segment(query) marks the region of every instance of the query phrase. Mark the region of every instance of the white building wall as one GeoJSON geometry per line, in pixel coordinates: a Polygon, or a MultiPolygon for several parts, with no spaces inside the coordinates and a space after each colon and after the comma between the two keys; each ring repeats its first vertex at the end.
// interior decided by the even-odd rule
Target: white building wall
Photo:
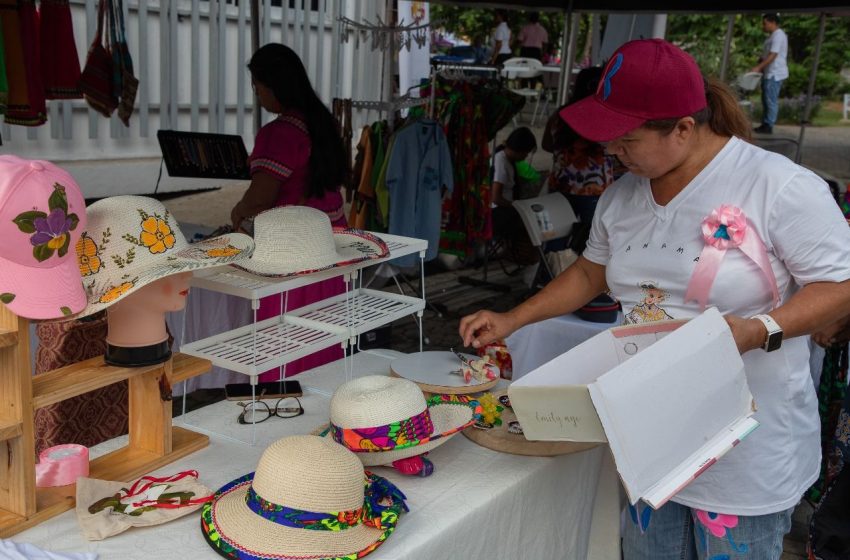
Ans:
{"type": "MultiPolygon", "coordinates": [[[[153,193],[162,157],[155,133],[160,129],[241,134],[250,152],[254,137],[252,114],[253,95],[246,66],[251,54],[250,11],[247,1],[237,5],[195,0],[125,0],[126,32],[139,84],[135,110],[128,129],[114,115],[110,120],[91,110],[83,100],[48,102],[48,124],[36,128],[2,125],[3,143],[0,152],[53,161],[71,171],[88,197],[153,193]]],[[[337,16],[374,21],[377,14],[384,15],[384,0],[318,0],[319,11],[301,10],[301,0],[296,0],[295,7],[273,7],[261,0],[260,43],[283,42],[299,53],[318,93],[327,104],[335,97],[380,100],[383,53],[371,50],[368,44],[341,43],[337,16]]],[[[96,27],[96,0],[71,0],[74,34],[82,66],[96,27]]],[[[212,187],[226,183],[219,180],[170,178],[164,170],[159,192],[212,187]]]]}

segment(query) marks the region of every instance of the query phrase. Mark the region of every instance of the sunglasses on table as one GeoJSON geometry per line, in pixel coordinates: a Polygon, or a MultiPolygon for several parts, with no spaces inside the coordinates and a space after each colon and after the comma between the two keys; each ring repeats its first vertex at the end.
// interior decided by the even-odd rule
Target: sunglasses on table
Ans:
{"type": "Polygon", "coordinates": [[[304,414],[304,410],[298,397],[285,397],[278,399],[273,407],[269,406],[264,400],[256,400],[248,402],[237,402],[237,405],[243,408],[238,418],[238,424],[253,424],[263,422],[274,416],[285,419],[299,416],[304,414]]]}

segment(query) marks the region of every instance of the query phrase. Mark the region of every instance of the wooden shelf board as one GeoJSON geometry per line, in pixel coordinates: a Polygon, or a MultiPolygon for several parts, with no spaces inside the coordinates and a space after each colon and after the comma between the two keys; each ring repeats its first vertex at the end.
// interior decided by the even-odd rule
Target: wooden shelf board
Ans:
{"type": "Polygon", "coordinates": [[[33,397],[33,408],[38,409],[127,379],[162,367],[162,364],[132,368],[111,366],[104,364],[103,356],[94,358],[64,367],[33,377],[32,387],[33,397]]]}
{"type": "Polygon", "coordinates": [[[21,516],[14,514],[0,508],[0,538],[6,538],[31,526],[32,525],[20,526],[29,520],[21,516]],[[16,527],[21,526],[21,528],[13,531],[11,529],[16,527]]]}
{"type": "Polygon", "coordinates": [[[22,423],[19,421],[0,417],[0,441],[6,441],[22,435],[22,423]]]}
{"type": "Polygon", "coordinates": [[[173,355],[173,361],[171,379],[172,384],[180,382],[211,371],[212,365],[211,361],[180,353],[173,355]]]}
{"type": "MultiPolygon", "coordinates": [[[[172,452],[163,456],[157,456],[150,452],[125,447],[93,460],[90,465],[90,477],[107,480],[128,482],[188,455],[207,446],[209,442],[208,436],[174,426],[172,440],[172,452]]],[[[34,526],[75,507],[76,485],[37,489],[37,512],[32,517],[26,518],[0,510],[0,538],[6,538],[34,526]]]]}
{"type": "Polygon", "coordinates": [[[4,348],[13,346],[17,344],[18,340],[18,333],[15,331],[11,331],[0,328],[0,348],[4,348]]]}

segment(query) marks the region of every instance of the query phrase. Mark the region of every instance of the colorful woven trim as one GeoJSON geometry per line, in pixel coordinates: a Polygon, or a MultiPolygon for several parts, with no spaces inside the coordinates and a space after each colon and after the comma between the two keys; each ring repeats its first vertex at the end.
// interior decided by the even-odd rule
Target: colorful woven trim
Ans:
{"type": "Polygon", "coordinates": [[[366,428],[344,428],[331,424],[331,435],[334,440],[355,452],[380,452],[404,449],[424,443],[432,439],[434,428],[428,407],[420,413],[411,417],[382,426],[366,428]]]}
{"type": "Polygon", "coordinates": [[[420,415],[384,426],[372,428],[347,429],[338,427],[330,422],[328,430],[333,439],[355,453],[382,452],[398,450],[422,445],[446,437],[463,430],[473,424],[476,418],[481,416],[481,407],[478,401],[468,396],[462,395],[435,395],[428,399],[426,411],[430,422],[430,409],[437,405],[457,405],[473,408],[473,415],[469,422],[438,434],[433,434],[433,423],[430,427],[430,434],[419,437],[411,435],[412,430],[407,430],[403,428],[420,415]]]}
{"type": "Polygon", "coordinates": [[[257,158],[250,161],[250,171],[251,175],[257,172],[265,172],[279,178],[286,179],[290,177],[292,173],[292,169],[274,160],[266,158],[257,158]]]}
{"type": "Polygon", "coordinates": [[[402,508],[408,510],[404,502],[405,495],[391,483],[366,471],[365,486],[365,500],[363,506],[355,510],[336,512],[313,512],[301,510],[269,502],[257,494],[251,485],[246,494],[246,504],[251,511],[272,522],[292,528],[327,531],[342,531],[363,524],[379,529],[384,529],[397,521],[398,514],[402,508]]]}
{"type": "MultiPolygon", "coordinates": [[[[376,541],[365,549],[343,556],[311,557],[311,560],[357,560],[376,550],[394,531],[401,511],[409,511],[404,501],[406,498],[400,490],[387,480],[365,470],[365,494],[361,517],[361,522],[383,531],[376,541]]],[[[219,531],[215,518],[214,505],[221,498],[232,491],[236,491],[253,481],[254,472],[228,483],[216,493],[213,501],[204,504],[201,514],[201,528],[205,538],[214,551],[225,558],[243,560],[256,560],[272,558],[296,558],[296,556],[288,556],[282,552],[272,553],[247,550],[242,547],[230,536],[219,531]]],[[[340,529],[321,528],[332,531],[340,529]]],[[[314,529],[305,525],[305,529],[314,529]]]]}
{"type": "Polygon", "coordinates": [[[306,123],[301,119],[291,114],[281,114],[276,120],[290,124],[291,124],[309,136],[309,132],[306,123]]]}

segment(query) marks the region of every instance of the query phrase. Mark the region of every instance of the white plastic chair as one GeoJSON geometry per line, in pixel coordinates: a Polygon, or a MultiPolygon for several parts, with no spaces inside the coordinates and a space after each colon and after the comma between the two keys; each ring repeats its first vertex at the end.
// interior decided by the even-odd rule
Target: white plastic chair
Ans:
{"type": "Polygon", "coordinates": [[[537,247],[544,267],[551,278],[555,276],[546,259],[544,247],[547,241],[564,238],[571,232],[574,225],[579,221],[566,197],[559,193],[552,193],[541,196],[514,201],[513,206],[519,214],[533,246],[537,247]]]}
{"type": "Polygon", "coordinates": [[[739,76],[735,82],[738,88],[745,92],[750,92],[755,90],[759,85],[763,76],[762,73],[756,72],[748,72],[739,76]]]}
{"type": "MultiPolygon", "coordinates": [[[[510,79],[531,79],[539,77],[543,74],[542,62],[536,59],[524,57],[514,57],[504,61],[502,73],[503,77],[510,79]]],[[[532,117],[531,124],[533,127],[536,120],[540,104],[540,100],[543,93],[543,89],[527,88],[509,88],[512,92],[522,96],[528,99],[535,99],[536,103],[532,117]]],[[[516,118],[514,118],[514,125],[517,126],[516,118]]]]}
{"type": "Polygon", "coordinates": [[[751,117],[752,115],[752,104],[750,100],[746,98],[748,94],[756,89],[760,84],[763,74],[758,72],[748,72],[738,76],[734,83],[734,86],[739,92],[743,99],[739,100],[739,104],[744,111],[751,117]]]}

